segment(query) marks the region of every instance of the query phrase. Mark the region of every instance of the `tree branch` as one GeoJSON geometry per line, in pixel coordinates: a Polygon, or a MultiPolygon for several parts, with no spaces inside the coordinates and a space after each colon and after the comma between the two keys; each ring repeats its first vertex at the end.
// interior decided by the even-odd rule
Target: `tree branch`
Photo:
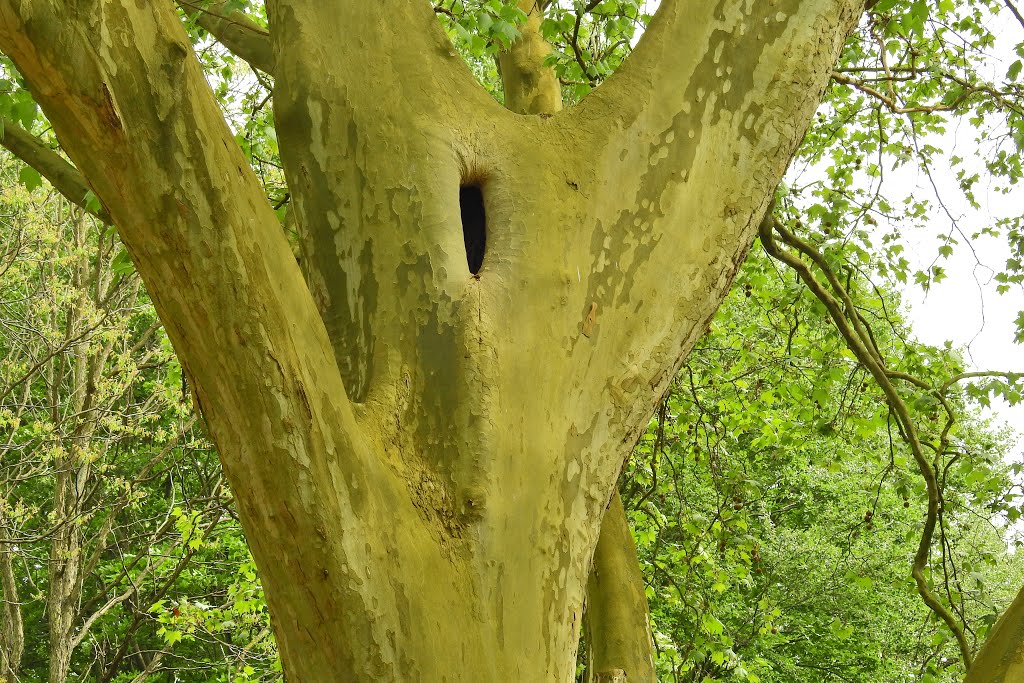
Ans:
{"type": "Polygon", "coordinates": [[[553,118],[554,123],[571,129],[573,171],[567,177],[596,216],[568,240],[566,262],[578,267],[569,271],[584,336],[599,321],[601,341],[593,348],[610,367],[597,373],[595,357],[585,357],[593,381],[580,394],[608,401],[607,373],[619,373],[624,390],[611,403],[637,412],[621,424],[649,416],[684,355],[692,348],[720,303],[751,242],[755,229],[811,118],[847,36],[863,9],[859,0],[697,3],[684,0],[665,0],[637,47],[621,68],[574,108],[553,118]],[[658,319],[657,331],[647,336],[635,334],[635,319],[658,319]],[[668,282],[686,282],[674,295],[666,289],[668,282]]]}
{"type": "Polygon", "coordinates": [[[255,69],[273,74],[275,64],[268,31],[255,22],[242,11],[228,9],[228,0],[221,0],[204,7],[187,0],[176,0],[177,4],[188,14],[195,17],[196,22],[231,52],[245,61],[255,69]]]}
{"type": "Polygon", "coordinates": [[[85,200],[90,188],[85,179],[75,167],[45,143],[9,119],[3,119],[0,125],[0,144],[20,160],[38,172],[62,195],[72,203],[82,208],[106,224],[111,224],[111,219],[104,208],[98,210],[85,200]]]}
{"type": "MultiPolygon", "coordinates": [[[[933,536],[939,516],[942,496],[934,465],[925,455],[923,443],[908,407],[890,380],[893,375],[906,380],[912,376],[888,371],[883,357],[875,344],[870,330],[858,313],[850,294],[827,263],[823,255],[810,244],[795,235],[773,216],[770,209],[758,229],[762,244],[769,255],[790,267],[826,308],[838,330],[857,359],[871,374],[883,392],[900,429],[900,434],[909,447],[925,484],[928,498],[926,517],[912,567],[912,574],[923,602],[943,621],[956,638],[965,668],[970,669],[972,665],[972,652],[963,628],[949,608],[942,604],[928,582],[927,573],[933,536]],[[802,254],[825,275],[828,287],[815,276],[810,267],[798,254],[802,254]],[[775,236],[798,252],[794,253],[780,247],[775,236]]],[[[944,450],[953,415],[945,403],[949,419],[940,439],[944,450]]]]}
{"type": "Polygon", "coordinates": [[[551,53],[551,47],[543,37],[540,30],[543,12],[536,0],[518,0],[518,7],[528,15],[526,22],[519,27],[520,36],[509,49],[498,54],[496,58],[503,85],[506,109],[523,114],[554,114],[562,109],[561,87],[553,68],[544,65],[545,58],[551,53]]]}
{"type": "MultiPolygon", "coordinates": [[[[863,11],[863,3],[855,0],[819,0],[801,3],[795,0],[756,4],[748,14],[740,2],[728,1],[724,8],[714,3],[694,3],[687,0],[665,0],[634,50],[614,74],[582,103],[584,109],[615,107],[616,118],[627,123],[642,116],[655,117],[676,116],[686,105],[694,110],[689,120],[699,123],[702,114],[716,115],[723,109],[738,114],[737,108],[756,88],[754,83],[780,93],[793,83],[790,75],[794,70],[775,72],[784,80],[774,84],[769,80],[771,74],[757,75],[759,70],[778,66],[778,56],[772,57],[776,50],[802,53],[805,59],[813,59],[811,52],[826,48],[819,38],[845,37],[863,11]]],[[[804,85],[815,89],[801,98],[817,102],[826,83],[816,73],[804,85]]],[[[806,68],[820,69],[823,65],[811,63],[806,68]]]]}
{"type": "Polygon", "coordinates": [[[1004,0],[1004,3],[1014,16],[1023,29],[1024,27],[1024,18],[1018,9],[1011,0],[1004,0]]]}

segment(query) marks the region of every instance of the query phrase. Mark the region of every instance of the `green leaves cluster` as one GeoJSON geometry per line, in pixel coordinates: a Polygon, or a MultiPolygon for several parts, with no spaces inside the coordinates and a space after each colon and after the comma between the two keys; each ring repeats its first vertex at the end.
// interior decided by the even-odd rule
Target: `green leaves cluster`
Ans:
{"type": "MultiPolygon", "coordinates": [[[[910,681],[931,667],[934,680],[958,680],[958,651],[949,633],[923,605],[908,574],[921,532],[926,490],[892,423],[885,398],[851,354],[821,305],[792,276],[755,249],[737,279],[732,294],[679,377],[635,453],[622,487],[645,569],[659,655],[660,681],[804,681],[809,680],[910,681]]],[[[973,643],[980,644],[999,610],[1009,602],[1024,576],[1006,546],[1007,522],[1020,516],[1021,502],[1002,458],[1010,442],[975,417],[963,402],[954,455],[943,474],[944,526],[928,569],[932,586],[967,621],[973,643]]],[[[887,321],[877,332],[882,348],[900,348],[903,361],[892,369],[932,377],[962,369],[955,352],[909,343],[895,294],[885,293],[875,303],[862,291],[866,314],[887,321]]],[[[922,393],[913,408],[927,425],[938,407],[922,393]]]]}

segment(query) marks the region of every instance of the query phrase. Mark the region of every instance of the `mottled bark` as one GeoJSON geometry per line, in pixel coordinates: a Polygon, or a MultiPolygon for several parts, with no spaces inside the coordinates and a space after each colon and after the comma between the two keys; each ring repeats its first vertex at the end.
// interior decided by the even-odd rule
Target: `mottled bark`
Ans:
{"type": "Polygon", "coordinates": [[[511,111],[522,114],[553,114],[562,109],[561,85],[553,69],[544,65],[544,61],[551,53],[551,48],[541,34],[540,27],[544,15],[539,0],[518,0],[517,6],[527,14],[527,21],[519,27],[520,36],[507,51],[499,53],[497,61],[503,85],[504,104],[511,111]]]}
{"type": "Polygon", "coordinates": [[[653,655],[653,642],[644,582],[638,562],[636,548],[620,496],[616,490],[604,515],[587,588],[587,601],[584,624],[588,637],[588,670],[594,682],[615,680],[615,675],[633,683],[657,683],[653,655]]]}
{"type": "Polygon", "coordinates": [[[965,679],[965,683],[1019,683],[1024,680],[1024,589],[1022,589],[1013,602],[993,628],[981,649],[977,652],[969,672],[965,679]]]}
{"type": "MultiPolygon", "coordinates": [[[[618,491],[615,491],[604,515],[588,581],[583,626],[588,635],[588,682],[627,680],[654,682],[655,676],[648,608],[635,547],[618,491]]],[[[538,0],[520,0],[519,7],[530,13],[531,21],[523,28],[524,36],[504,58],[507,64],[501,68],[506,107],[518,113],[531,115],[554,114],[562,109],[560,88],[552,69],[544,65],[544,57],[551,51],[537,31],[543,16],[538,0]]]]}
{"type": "MultiPolygon", "coordinates": [[[[584,625],[589,649],[587,680],[593,683],[618,680],[655,682],[652,639],[647,601],[635,547],[619,494],[616,489],[604,514],[587,585],[584,625]]],[[[543,15],[538,0],[520,0],[519,7],[530,13],[531,22],[524,29],[523,42],[532,43],[525,47],[518,42],[506,58],[514,64],[514,68],[501,68],[506,107],[521,114],[537,115],[558,113],[562,107],[560,87],[552,69],[544,65],[544,58],[550,51],[537,30],[543,15]],[[524,83],[536,85],[535,96],[524,96],[524,83]]]]}
{"type": "Polygon", "coordinates": [[[623,71],[574,109],[549,117],[519,117],[492,102],[447,41],[427,2],[400,0],[370,2],[270,1],[277,129],[309,280],[305,285],[276,219],[222,118],[169,2],[0,0],[0,45],[26,76],[68,153],[103,199],[137,265],[196,388],[263,578],[287,673],[294,681],[571,681],[584,594],[602,516],[629,446],[721,299],[827,80],[834,59],[860,9],[854,0],[692,3],[669,0],[623,71]],[[479,186],[486,210],[487,246],[479,274],[469,272],[461,223],[460,186],[479,186]]]}

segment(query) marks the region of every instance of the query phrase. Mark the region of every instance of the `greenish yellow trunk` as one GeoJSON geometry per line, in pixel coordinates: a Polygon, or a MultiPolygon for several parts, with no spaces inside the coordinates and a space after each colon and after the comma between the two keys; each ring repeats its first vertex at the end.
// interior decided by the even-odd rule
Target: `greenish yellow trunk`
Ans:
{"type": "Polygon", "coordinates": [[[620,496],[616,490],[604,516],[588,586],[585,626],[588,637],[588,672],[593,683],[602,683],[619,679],[636,683],[656,683],[653,655],[653,644],[644,584],[637,558],[636,548],[620,496]]]}

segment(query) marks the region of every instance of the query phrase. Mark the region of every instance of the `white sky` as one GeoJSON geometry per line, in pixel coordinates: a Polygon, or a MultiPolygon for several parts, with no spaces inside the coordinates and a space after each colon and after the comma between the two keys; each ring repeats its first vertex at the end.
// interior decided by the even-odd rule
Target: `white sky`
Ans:
{"type": "MultiPolygon", "coordinates": [[[[1024,308],[1024,291],[1015,285],[1006,294],[998,295],[993,277],[995,270],[1003,267],[1010,250],[1004,238],[982,237],[967,244],[964,240],[954,247],[953,256],[941,262],[949,277],[926,292],[912,284],[903,288],[913,332],[923,342],[937,346],[949,341],[963,350],[972,370],[1024,371],[1024,347],[1014,343],[1016,317],[1024,308]]],[[[935,168],[932,176],[948,210],[962,232],[967,236],[995,223],[998,218],[1020,214],[1024,209],[1024,187],[1018,186],[1006,195],[993,191],[983,168],[977,167],[982,179],[974,188],[981,210],[975,210],[962,200],[955,177],[948,169],[935,168]]],[[[915,267],[927,266],[935,257],[937,245],[933,235],[950,230],[952,220],[938,207],[932,218],[933,230],[908,243],[909,258],[915,267]]],[[[997,83],[1003,76],[1013,56],[1014,44],[1024,38],[1016,22],[1003,23],[987,76],[997,83]]],[[[976,152],[975,129],[964,123],[932,142],[947,152],[964,157],[967,165],[976,152]]],[[[1024,435],[1024,405],[1011,407],[1000,401],[993,404],[993,415],[1024,435]]],[[[916,175],[900,179],[910,191],[935,199],[935,190],[927,177],[916,175]]],[[[1010,457],[1020,461],[1022,442],[1010,457]]]]}

